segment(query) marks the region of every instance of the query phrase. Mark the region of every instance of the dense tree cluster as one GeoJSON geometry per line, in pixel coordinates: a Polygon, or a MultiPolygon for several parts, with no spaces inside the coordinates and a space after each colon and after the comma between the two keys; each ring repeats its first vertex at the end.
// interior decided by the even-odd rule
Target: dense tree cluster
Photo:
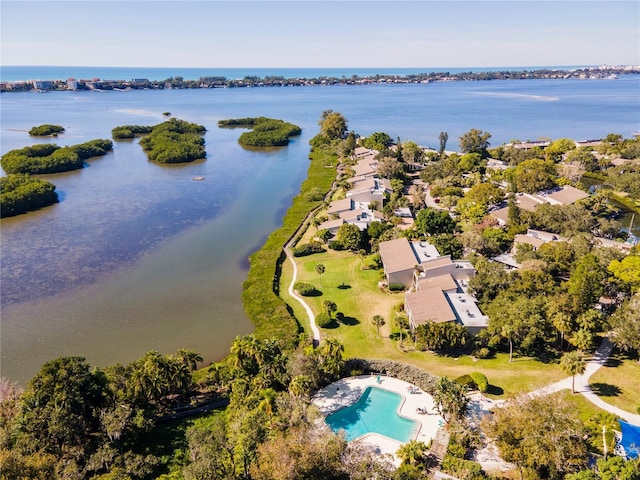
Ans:
{"type": "Polygon", "coordinates": [[[336,140],[340,140],[347,133],[347,120],[342,114],[329,110],[323,112],[319,121],[320,129],[320,135],[331,141],[336,140]]]}
{"type": "Polygon", "coordinates": [[[192,374],[201,358],[196,352],[181,349],[176,355],[162,355],[157,352],[150,352],[140,359],[128,365],[115,365],[101,370],[90,367],[82,357],[63,357],[47,362],[31,380],[22,394],[0,399],[0,455],[3,478],[101,478],[101,474],[108,472],[121,478],[150,478],[161,463],[161,459],[145,451],[141,439],[153,429],[157,416],[184,398],[193,388],[192,374]]]}
{"type": "Polygon", "coordinates": [[[115,140],[119,140],[131,138],[135,138],[136,136],[148,134],[153,130],[154,126],[128,125],[122,125],[124,126],[119,126],[112,129],[112,138],[115,140]]]}
{"type": "Polygon", "coordinates": [[[25,173],[36,174],[55,173],[78,169],[83,167],[84,161],[92,157],[104,155],[114,147],[110,140],[97,139],[88,142],[66,147],[60,147],[54,144],[39,144],[10,151],[2,156],[0,163],[5,173],[25,173]]]}
{"type": "MultiPolygon", "coordinates": [[[[173,118],[152,127],[150,132],[141,138],[140,143],[150,160],[160,163],[183,163],[205,158],[206,154],[202,135],[206,130],[204,126],[173,118]]],[[[137,134],[142,133],[143,128],[135,129],[137,134]]],[[[126,131],[132,131],[131,126],[126,126],[126,131]]]]}
{"type": "Polygon", "coordinates": [[[45,136],[56,135],[65,131],[64,127],[59,125],[47,124],[32,127],[29,131],[29,135],[34,136],[45,136]]]}
{"type": "Polygon", "coordinates": [[[484,428],[495,440],[501,454],[504,459],[517,465],[518,469],[529,478],[561,479],[567,474],[579,471],[586,467],[588,458],[587,445],[583,439],[586,433],[573,407],[567,402],[556,396],[533,397],[521,396],[508,401],[504,407],[496,408],[490,416],[485,417],[484,428]]]}
{"type": "Polygon", "coordinates": [[[301,128],[295,125],[282,120],[263,117],[249,117],[247,118],[220,120],[218,123],[218,127],[238,127],[251,129],[250,131],[242,133],[238,140],[239,144],[248,147],[265,147],[284,146],[288,145],[292,136],[296,136],[301,134],[301,128]]]}
{"type": "Polygon", "coordinates": [[[0,217],[8,217],[34,210],[56,203],[58,200],[58,196],[52,183],[42,180],[33,178],[26,174],[11,174],[5,177],[0,177],[0,217]]]}

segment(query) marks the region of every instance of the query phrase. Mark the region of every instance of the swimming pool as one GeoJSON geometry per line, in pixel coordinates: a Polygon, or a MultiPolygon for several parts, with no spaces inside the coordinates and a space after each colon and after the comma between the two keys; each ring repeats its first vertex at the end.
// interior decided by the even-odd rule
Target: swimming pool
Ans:
{"type": "Polygon", "coordinates": [[[347,440],[351,441],[369,433],[377,433],[399,441],[405,443],[416,437],[420,427],[420,423],[398,415],[398,409],[403,399],[400,395],[383,389],[368,386],[356,403],[341,409],[327,416],[324,421],[337,433],[342,430],[346,432],[347,440]]]}

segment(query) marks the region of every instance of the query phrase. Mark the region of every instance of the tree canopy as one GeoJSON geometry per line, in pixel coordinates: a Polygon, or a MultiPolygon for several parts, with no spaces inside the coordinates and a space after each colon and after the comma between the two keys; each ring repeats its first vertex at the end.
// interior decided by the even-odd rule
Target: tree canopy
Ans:
{"type": "Polygon", "coordinates": [[[222,128],[227,127],[238,127],[252,129],[248,132],[242,133],[238,139],[238,143],[244,146],[253,147],[263,147],[284,146],[288,145],[290,141],[290,137],[300,135],[302,129],[296,125],[281,120],[264,117],[250,117],[237,119],[220,120],[217,125],[222,128]]]}
{"type": "Polygon", "coordinates": [[[32,178],[27,174],[10,174],[5,177],[0,177],[0,217],[7,217],[16,215],[41,208],[58,202],[58,196],[55,190],[55,185],[46,181],[32,178]]]}
{"type": "Polygon", "coordinates": [[[29,131],[29,135],[34,136],[43,136],[56,135],[65,131],[65,128],[59,125],[47,124],[32,127],[29,131]]]}
{"type": "Polygon", "coordinates": [[[84,161],[92,157],[104,155],[113,148],[113,143],[109,140],[97,139],[88,142],[66,147],[60,147],[54,144],[39,144],[10,151],[2,156],[0,163],[6,173],[20,173],[39,174],[63,172],[83,168],[84,161]]]}
{"type": "Polygon", "coordinates": [[[140,145],[147,154],[149,159],[158,163],[183,163],[205,158],[206,154],[204,145],[205,141],[201,136],[206,130],[203,126],[181,120],[174,118],[168,120],[152,127],[151,132],[145,135],[140,141],[140,145]]]}
{"type": "Polygon", "coordinates": [[[535,478],[561,479],[567,474],[579,471],[586,466],[588,458],[586,444],[583,439],[585,432],[573,406],[559,396],[546,396],[536,397],[520,396],[507,401],[505,405],[494,410],[493,415],[485,417],[482,428],[496,443],[502,458],[517,465],[521,471],[528,472],[535,478]]]}
{"type": "Polygon", "coordinates": [[[491,134],[474,128],[459,137],[460,149],[463,153],[478,153],[484,158],[487,154],[487,150],[490,146],[489,139],[491,138],[491,134]]]}
{"type": "Polygon", "coordinates": [[[454,232],[456,224],[454,220],[450,216],[446,210],[439,210],[428,207],[419,211],[416,217],[415,224],[419,232],[430,235],[436,235],[446,233],[450,234],[454,232]]]}
{"type": "Polygon", "coordinates": [[[326,137],[330,140],[337,140],[342,138],[348,130],[346,117],[339,113],[331,110],[327,110],[322,113],[319,123],[320,127],[320,134],[326,137]]]}

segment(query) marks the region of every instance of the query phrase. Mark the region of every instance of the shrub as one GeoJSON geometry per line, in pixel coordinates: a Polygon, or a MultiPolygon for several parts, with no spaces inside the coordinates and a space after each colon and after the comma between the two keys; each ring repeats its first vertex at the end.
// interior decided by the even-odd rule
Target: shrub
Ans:
{"type": "Polygon", "coordinates": [[[466,374],[456,378],[454,381],[465,388],[472,389],[476,387],[476,384],[474,380],[470,375],[466,374]]]}
{"type": "Polygon", "coordinates": [[[329,242],[329,248],[336,251],[345,250],[345,246],[338,240],[333,240],[329,242]]]}
{"type": "Polygon", "coordinates": [[[357,371],[366,373],[382,373],[415,385],[422,390],[429,394],[433,395],[435,391],[435,387],[438,377],[427,372],[418,367],[390,360],[351,358],[346,361],[344,367],[345,376],[353,371],[357,371]]]}
{"type": "Polygon", "coordinates": [[[316,316],[315,321],[316,325],[321,328],[326,328],[332,325],[334,321],[327,312],[322,312],[316,316]]]}
{"type": "Polygon", "coordinates": [[[487,377],[483,374],[479,372],[474,372],[470,374],[470,376],[474,382],[480,392],[486,392],[489,386],[489,383],[487,377]]]}
{"type": "Polygon", "coordinates": [[[486,359],[491,357],[492,356],[492,352],[489,348],[485,347],[482,347],[475,352],[475,356],[480,359],[486,359]]]}
{"type": "Polygon", "coordinates": [[[469,340],[469,333],[466,327],[462,325],[453,322],[437,323],[429,321],[419,325],[415,331],[416,340],[426,344],[427,349],[438,351],[443,350],[449,350],[459,348],[465,346],[469,340]]]}
{"type": "Polygon", "coordinates": [[[306,283],[300,282],[298,282],[294,284],[294,288],[298,293],[299,294],[303,296],[310,296],[316,293],[317,291],[315,287],[313,285],[306,283]]]}
{"type": "Polygon", "coordinates": [[[323,190],[318,187],[315,187],[306,194],[307,196],[307,200],[310,201],[321,201],[324,199],[325,193],[323,190]]]}
{"type": "Polygon", "coordinates": [[[465,460],[461,458],[457,458],[450,454],[446,454],[443,459],[442,470],[447,473],[456,477],[472,480],[478,480],[486,478],[479,463],[468,460],[465,460]]]}
{"type": "Polygon", "coordinates": [[[317,242],[312,242],[307,244],[303,244],[292,249],[292,252],[295,257],[307,256],[316,253],[321,253],[325,251],[321,243],[317,242]]]}
{"type": "Polygon", "coordinates": [[[391,283],[390,285],[389,283],[388,289],[391,291],[402,291],[406,288],[405,287],[403,284],[395,283],[391,283]]]}

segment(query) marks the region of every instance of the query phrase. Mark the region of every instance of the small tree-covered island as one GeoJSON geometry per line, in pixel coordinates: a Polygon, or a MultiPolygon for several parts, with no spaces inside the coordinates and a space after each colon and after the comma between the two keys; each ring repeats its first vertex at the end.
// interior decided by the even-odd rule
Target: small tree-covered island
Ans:
{"type": "Polygon", "coordinates": [[[58,196],[55,190],[55,185],[44,180],[36,179],[27,174],[10,174],[5,177],[0,177],[0,217],[8,217],[17,215],[42,208],[58,202],[58,196]]]}
{"type": "MultiPolygon", "coordinates": [[[[489,133],[474,128],[460,137],[460,153],[447,150],[448,132],[441,132],[439,148],[428,148],[378,132],[363,138],[350,131],[344,115],[328,110],[321,115],[319,133],[312,139],[308,174],[281,225],[250,258],[250,269],[243,287],[243,305],[256,330],[233,341],[227,358],[205,366],[199,353],[184,349],[168,355],[153,351],[128,364],[94,368],[79,356],[48,361],[23,390],[6,379],[0,386],[0,463],[3,479],[173,480],[412,480],[427,478],[553,480],[638,480],[640,460],[631,440],[640,425],[640,373],[640,251],[632,224],[620,223],[620,211],[640,213],[640,139],[611,134],[589,145],[566,139],[513,142],[491,149],[489,133]]],[[[118,135],[152,137],[156,130],[125,126],[118,135]]]]}
{"type": "Polygon", "coordinates": [[[238,140],[239,144],[246,147],[269,147],[284,146],[288,145],[290,141],[290,137],[300,135],[302,131],[300,127],[282,120],[263,117],[251,117],[247,118],[221,120],[217,123],[220,128],[248,128],[250,131],[242,133],[238,140]]]}
{"type": "Polygon", "coordinates": [[[207,130],[204,126],[178,119],[172,118],[154,126],[127,125],[115,127],[112,131],[112,137],[116,140],[128,139],[142,136],[140,144],[150,160],[160,164],[171,163],[184,163],[206,158],[205,142],[202,136],[207,130]]]}
{"type": "Polygon", "coordinates": [[[39,144],[10,151],[3,155],[0,161],[1,166],[7,174],[16,173],[43,174],[64,172],[79,169],[84,166],[84,162],[90,158],[104,155],[113,148],[113,144],[110,140],[98,139],[76,145],[63,147],[53,144],[39,144]]]}
{"type": "Polygon", "coordinates": [[[41,125],[32,127],[29,131],[30,136],[57,136],[57,134],[62,133],[66,130],[61,125],[46,124],[41,125]]]}

